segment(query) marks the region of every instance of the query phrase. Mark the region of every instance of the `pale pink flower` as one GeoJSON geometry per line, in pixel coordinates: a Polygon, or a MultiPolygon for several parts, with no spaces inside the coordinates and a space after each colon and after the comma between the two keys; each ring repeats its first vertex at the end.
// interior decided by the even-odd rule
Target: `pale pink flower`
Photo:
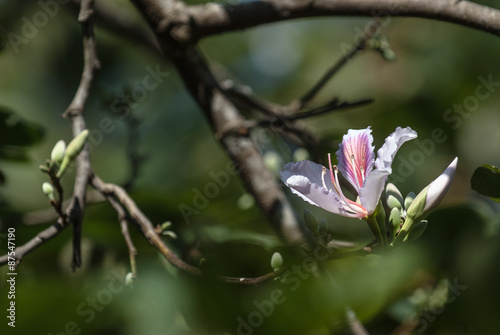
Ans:
{"type": "Polygon", "coordinates": [[[378,203],[388,177],[392,172],[391,166],[394,158],[401,145],[405,142],[417,138],[417,133],[409,127],[405,128],[398,127],[391,135],[387,137],[384,144],[377,152],[377,159],[375,160],[374,148],[372,144],[373,140],[370,127],[366,129],[350,130],[344,136],[337,152],[338,167],[331,164],[331,158],[328,154],[329,164],[329,169],[319,164],[309,161],[291,162],[285,165],[280,173],[281,179],[293,192],[308,202],[333,213],[348,217],[364,218],[373,214],[378,203]],[[339,171],[357,192],[359,198],[356,202],[347,198],[342,192],[338,177],[339,171]]]}

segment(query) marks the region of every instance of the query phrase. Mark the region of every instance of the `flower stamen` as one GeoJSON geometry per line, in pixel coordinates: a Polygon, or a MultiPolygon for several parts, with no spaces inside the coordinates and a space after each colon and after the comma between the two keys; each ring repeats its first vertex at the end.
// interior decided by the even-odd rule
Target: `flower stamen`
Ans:
{"type": "Polygon", "coordinates": [[[332,155],[328,154],[329,165],[332,182],[332,184],[336,192],[340,199],[347,208],[354,213],[361,213],[365,215],[368,214],[365,208],[361,205],[345,197],[341,189],[338,177],[338,169],[336,165],[332,167],[331,160],[331,156],[332,155]]]}
{"type": "MultiPolygon", "coordinates": [[[[323,188],[327,189],[328,191],[328,189],[326,185],[324,177],[325,177],[326,173],[326,169],[323,165],[322,170],[322,184],[323,188]]],[[[329,190],[332,191],[330,188],[329,190]]]]}

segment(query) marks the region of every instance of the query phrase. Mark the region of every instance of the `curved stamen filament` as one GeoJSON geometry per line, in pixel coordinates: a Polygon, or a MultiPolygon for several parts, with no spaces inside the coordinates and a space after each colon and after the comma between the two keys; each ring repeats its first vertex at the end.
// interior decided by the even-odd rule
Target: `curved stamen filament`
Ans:
{"type": "MultiPolygon", "coordinates": [[[[351,200],[346,198],[341,189],[340,184],[338,178],[338,169],[336,165],[332,167],[331,160],[331,156],[332,155],[328,154],[328,158],[331,178],[332,184],[337,194],[340,198],[340,200],[344,203],[347,208],[346,209],[351,211],[354,213],[359,213],[367,215],[366,209],[361,205],[351,200]],[[334,174],[335,171],[335,176],[334,174]]],[[[326,175],[326,171],[323,171],[322,176],[323,178],[325,173],[326,175]]],[[[323,179],[323,185],[326,189],[325,184],[323,179]]]]}
{"type": "MultiPolygon", "coordinates": [[[[325,177],[326,173],[326,169],[323,165],[322,170],[322,186],[326,189],[328,190],[327,186],[326,185],[324,177],[325,177]]],[[[330,188],[329,190],[332,191],[330,188]]]]}

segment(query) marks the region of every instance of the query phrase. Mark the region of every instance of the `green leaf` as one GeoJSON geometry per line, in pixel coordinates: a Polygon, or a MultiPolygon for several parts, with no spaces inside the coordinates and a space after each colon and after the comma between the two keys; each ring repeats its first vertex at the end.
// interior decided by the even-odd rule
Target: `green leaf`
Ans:
{"type": "Polygon", "coordinates": [[[472,189],[483,195],[487,196],[496,201],[500,203],[500,169],[494,166],[487,164],[483,165],[475,170],[471,179],[471,185],[472,189]]]}

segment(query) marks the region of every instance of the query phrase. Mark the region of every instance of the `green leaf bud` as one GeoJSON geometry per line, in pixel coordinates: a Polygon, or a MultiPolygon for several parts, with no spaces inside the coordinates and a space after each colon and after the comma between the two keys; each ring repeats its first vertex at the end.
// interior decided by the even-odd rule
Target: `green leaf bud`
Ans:
{"type": "Polygon", "coordinates": [[[415,196],[416,196],[414,192],[409,192],[404,201],[405,210],[406,209],[408,209],[415,198],[415,196]]]}
{"type": "Polygon", "coordinates": [[[167,231],[163,231],[162,234],[169,237],[173,239],[177,239],[177,234],[175,232],[168,230],[167,231]]]}
{"type": "Polygon", "coordinates": [[[418,222],[418,220],[424,213],[425,206],[427,194],[429,187],[430,186],[427,186],[412,200],[409,206],[406,211],[406,217],[410,217],[411,218],[416,222],[418,222]]]}
{"type": "Polygon", "coordinates": [[[66,146],[65,142],[63,140],[59,140],[55,145],[52,150],[51,155],[51,161],[59,165],[62,163],[65,154],[66,146]]]}
{"type": "Polygon", "coordinates": [[[125,284],[128,286],[132,286],[135,278],[134,277],[133,273],[131,272],[130,272],[126,274],[125,280],[125,284]]]}
{"type": "Polygon", "coordinates": [[[387,198],[387,203],[388,207],[392,209],[393,208],[401,209],[402,207],[402,205],[400,201],[398,201],[398,199],[392,195],[389,195],[387,198]]]}
{"type": "Polygon", "coordinates": [[[389,220],[392,230],[392,238],[394,238],[398,232],[399,231],[402,220],[401,219],[401,214],[400,210],[396,207],[393,207],[390,213],[389,220]]]}
{"type": "Polygon", "coordinates": [[[46,194],[50,201],[55,201],[54,193],[54,189],[51,183],[47,182],[44,182],[42,185],[42,189],[44,194],[46,194]]]}
{"type": "Polygon", "coordinates": [[[56,176],[57,178],[61,178],[65,172],[70,163],[74,160],[83,149],[89,135],[89,130],[85,129],[72,140],[68,145],[65,151],[64,157],[56,176]]]}
{"type": "Polygon", "coordinates": [[[282,267],[283,261],[282,255],[278,252],[275,252],[272,256],[271,261],[271,265],[274,271],[277,271],[282,267]]]}

